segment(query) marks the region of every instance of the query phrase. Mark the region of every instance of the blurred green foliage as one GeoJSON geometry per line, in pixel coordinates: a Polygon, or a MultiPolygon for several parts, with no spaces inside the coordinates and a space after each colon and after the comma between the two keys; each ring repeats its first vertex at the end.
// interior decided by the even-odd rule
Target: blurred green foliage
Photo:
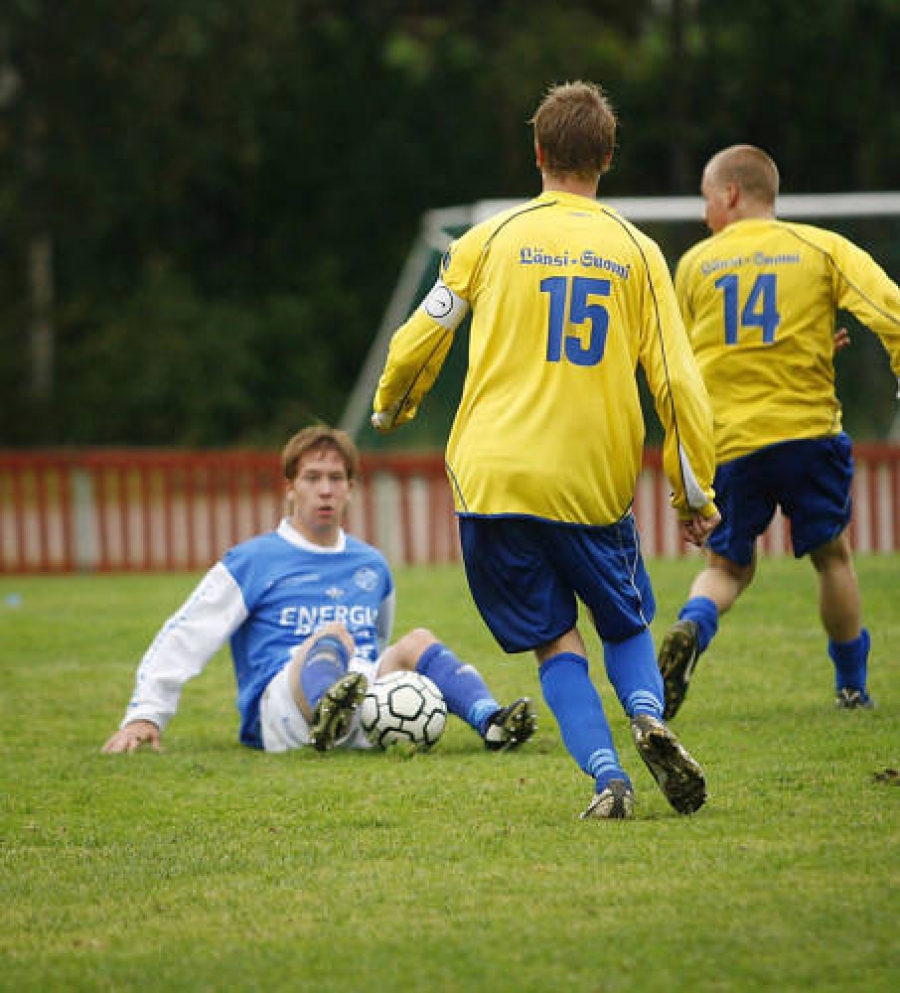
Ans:
{"type": "MultiPolygon", "coordinates": [[[[815,14],[770,0],[755,2],[573,0],[566,5],[452,0],[440,5],[384,0],[156,0],[152,5],[136,0],[5,0],[0,18],[0,445],[73,444],[278,444],[287,432],[309,418],[339,419],[425,210],[482,199],[529,196],[538,189],[527,119],[548,83],[582,76],[605,84],[621,116],[620,151],[602,190],[607,196],[695,194],[702,163],[715,148],[741,139],[762,144],[780,161],[786,193],[900,187],[900,111],[884,97],[895,90],[893,59],[900,33],[900,7],[889,0],[820,0],[815,14]],[[36,268],[34,248],[43,239],[53,248],[49,270],[36,268]]],[[[879,361],[861,333],[845,363],[848,408],[865,398],[871,361],[879,361]]],[[[895,227],[869,249],[896,276],[900,235],[895,227]]],[[[861,413],[862,431],[877,434],[885,418],[861,413]]],[[[441,443],[429,433],[415,443],[441,443]]]]}

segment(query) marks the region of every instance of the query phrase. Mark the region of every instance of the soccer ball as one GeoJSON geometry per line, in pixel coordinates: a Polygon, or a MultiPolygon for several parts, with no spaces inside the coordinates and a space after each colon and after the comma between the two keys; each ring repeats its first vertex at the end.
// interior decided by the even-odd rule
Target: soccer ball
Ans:
{"type": "Polygon", "coordinates": [[[369,741],[377,747],[386,748],[396,744],[409,744],[424,751],[434,745],[442,735],[446,723],[447,709],[441,692],[431,679],[415,671],[400,671],[390,673],[371,684],[360,706],[360,723],[369,741]]]}

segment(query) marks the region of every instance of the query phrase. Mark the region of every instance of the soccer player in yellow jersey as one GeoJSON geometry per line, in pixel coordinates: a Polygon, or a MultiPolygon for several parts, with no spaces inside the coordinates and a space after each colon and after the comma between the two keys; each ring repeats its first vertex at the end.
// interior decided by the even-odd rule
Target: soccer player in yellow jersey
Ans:
{"type": "Polygon", "coordinates": [[[438,374],[461,320],[472,310],[467,377],[447,449],[447,472],[453,489],[468,583],[483,618],[504,651],[536,653],[542,690],[572,757],[595,782],[595,795],[583,816],[600,819],[631,817],[634,791],[615,749],[599,695],[589,675],[586,645],[576,624],[578,599],[587,607],[603,643],[606,672],[629,719],[636,748],[674,809],[691,814],[705,801],[704,773],[662,721],[663,687],[648,626],[656,609],[630,508],[641,463],[644,427],[635,375],[641,363],[666,432],[664,459],[684,537],[699,544],[719,520],[711,486],[714,464],[711,410],[685,333],[665,260],[656,244],[596,198],[599,177],[610,167],[617,121],[604,93],[592,83],[576,82],[551,88],[533,116],[535,157],[544,182],[541,195],[474,227],[453,244],[442,262],[439,279],[412,317],[395,333],[374,401],[373,425],[384,431],[410,420],[438,374]]]}
{"type": "Polygon", "coordinates": [[[715,489],[723,520],[706,547],[706,565],[693,583],[689,599],[660,646],[659,664],[665,681],[667,718],[674,717],[684,698],[695,664],[716,633],[719,619],[752,581],[756,566],[756,539],[765,531],[778,505],[789,519],[794,556],[809,555],[818,576],[820,612],[835,670],[838,707],[848,709],[873,706],[867,687],[868,632],[861,625],[860,595],[846,528],[850,520],[853,465],[850,438],[841,430],[841,407],[835,395],[834,366],[836,308],[849,310],[879,336],[890,354],[893,371],[900,377],[900,291],[868,254],[842,236],[816,227],[777,220],[774,214],[780,174],[770,155],[751,145],[736,145],[718,152],[705,167],[701,187],[710,236],[687,252],[677,266],[675,286],[687,329],[714,408],[717,466],[715,489]]]}

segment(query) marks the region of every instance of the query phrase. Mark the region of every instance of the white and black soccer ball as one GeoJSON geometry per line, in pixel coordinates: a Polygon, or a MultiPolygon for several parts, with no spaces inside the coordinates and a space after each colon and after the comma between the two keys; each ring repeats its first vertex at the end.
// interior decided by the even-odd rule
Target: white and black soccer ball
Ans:
{"type": "Polygon", "coordinates": [[[447,709],[441,692],[431,679],[415,671],[400,671],[390,673],[370,684],[360,708],[360,723],[367,737],[373,745],[383,748],[405,743],[423,750],[430,748],[440,739],[446,723],[447,709]]]}

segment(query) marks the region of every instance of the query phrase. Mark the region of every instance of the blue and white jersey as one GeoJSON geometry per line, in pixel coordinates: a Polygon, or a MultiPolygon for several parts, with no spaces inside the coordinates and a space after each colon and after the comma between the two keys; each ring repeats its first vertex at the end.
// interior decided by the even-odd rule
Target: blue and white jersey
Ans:
{"type": "Polygon", "coordinates": [[[342,531],[335,546],[326,549],[307,541],[284,519],[277,530],[235,546],[205,576],[182,607],[162,627],[139,665],[134,693],[123,723],[146,718],[162,729],[175,712],[184,683],[200,673],[208,661],[229,639],[238,689],[237,705],[241,715],[241,742],[260,748],[259,701],[268,683],[285,665],[293,648],[330,621],[343,621],[354,638],[357,657],[374,662],[389,643],[394,618],[395,596],[391,572],[382,552],[342,531]]]}

